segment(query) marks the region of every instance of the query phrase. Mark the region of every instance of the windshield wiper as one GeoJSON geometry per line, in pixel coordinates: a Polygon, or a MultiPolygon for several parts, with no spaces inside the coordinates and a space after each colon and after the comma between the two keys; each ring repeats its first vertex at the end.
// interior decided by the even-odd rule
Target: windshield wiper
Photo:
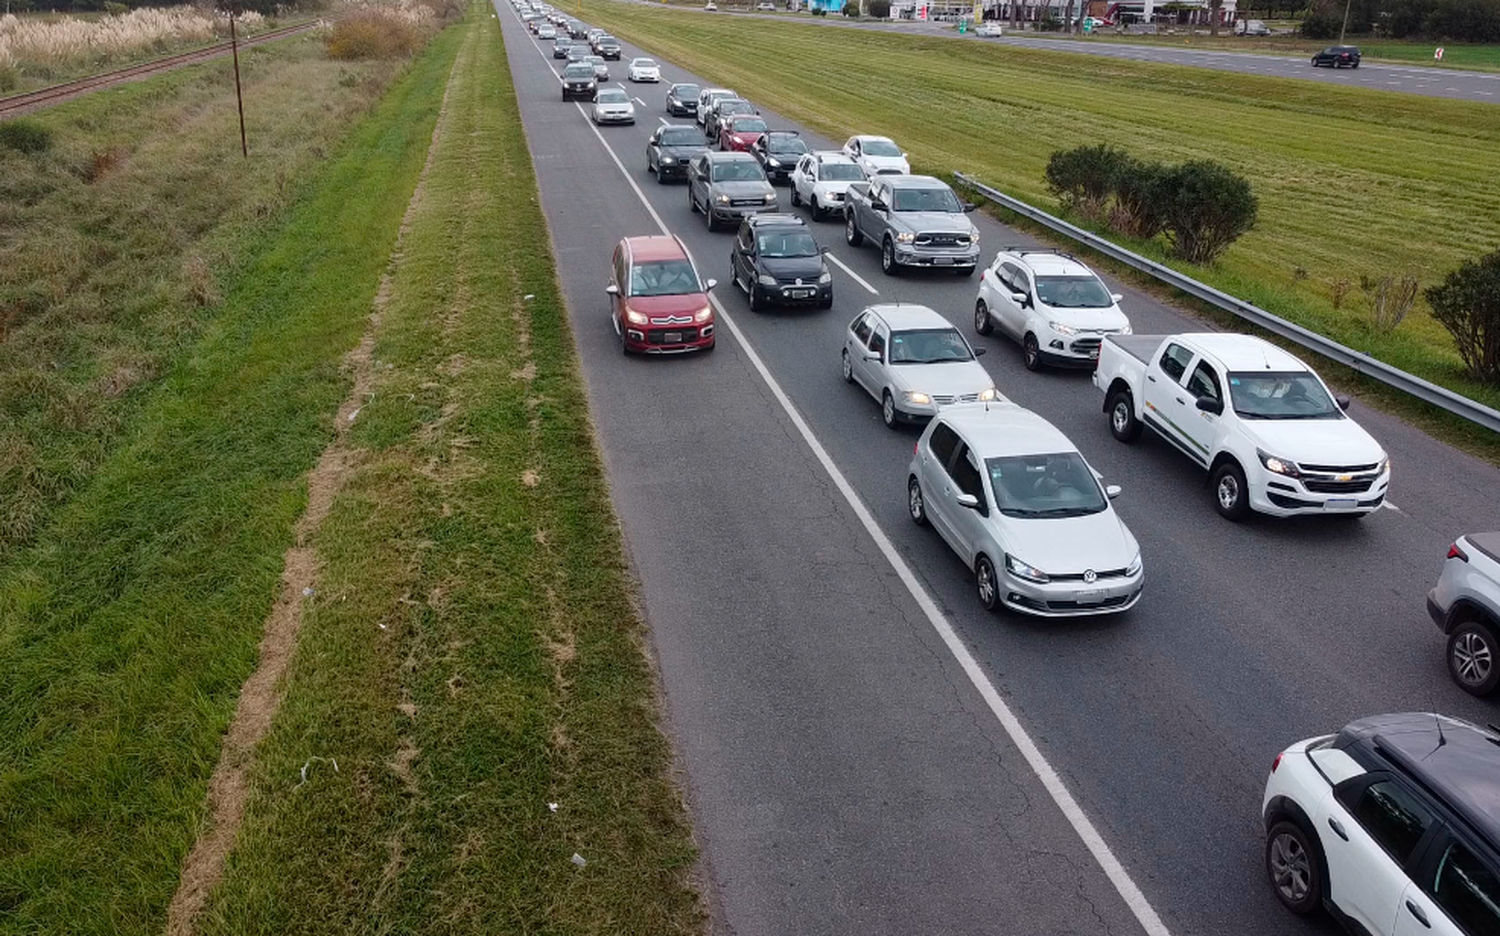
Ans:
{"type": "Polygon", "coordinates": [[[1052,508],[1035,512],[1038,516],[1056,517],[1079,516],[1088,515],[1097,512],[1097,510],[1083,507],[1063,507],[1059,508],[1052,508]]]}

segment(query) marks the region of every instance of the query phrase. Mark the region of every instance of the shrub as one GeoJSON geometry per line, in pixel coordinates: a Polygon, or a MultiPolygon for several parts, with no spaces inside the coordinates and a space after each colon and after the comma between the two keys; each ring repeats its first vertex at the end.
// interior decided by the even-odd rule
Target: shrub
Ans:
{"type": "Polygon", "coordinates": [[[417,24],[393,12],[380,8],[369,8],[346,15],[335,23],[326,40],[327,53],[331,59],[345,60],[366,59],[384,59],[408,56],[420,46],[421,34],[417,24]]]}
{"type": "Polygon", "coordinates": [[[1176,255],[1193,263],[1209,263],[1234,241],[1254,225],[1258,211],[1258,203],[1248,181],[1221,164],[1206,160],[1188,162],[1170,169],[1161,180],[1162,227],[1176,255]]]}
{"type": "Polygon", "coordinates": [[[1323,9],[1309,10],[1299,26],[1302,37],[1317,40],[1330,40],[1337,37],[1342,26],[1342,13],[1324,7],[1323,9]]]}
{"type": "Polygon", "coordinates": [[[1360,276],[1360,287],[1370,304],[1373,324],[1379,331],[1390,332],[1398,327],[1411,310],[1418,292],[1418,283],[1415,278],[1408,276],[1397,279],[1389,274],[1378,277],[1360,276]]]}
{"type": "Polygon", "coordinates": [[[13,64],[0,58],[0,93],[7,93],[15,90],[19,84],[19,69],[13,64]]]}
{"type": "Polygon", "coordinates": [[[889,18],[891,6],[890,0],[869,0],[868,7],[868,15],[874,18],[885,19],[889,18]]]}
{"type": "Polygon", "coordinates": [[[1472,375],[1485,383],[1500,384],[1500,249],[1474,261],[1466,261],[1440,284],[1427,289],[1424,294],[1432,308],[1434,318],[1448,330],[1455,340],[1459,354],[1472,375]]]}
{"type": "Polygon", "coordinates": [[[843,14],[847,17],[855,18],[859,18],[860,12],[858,0],[846,0],[842,10],[843,14]]]}
{"type": "Polygon", "coordinates": [[[1114,175],[1112,186],[1115,202],[1110,214],[1110,227],[1137,238],[1149,239],[1161,232],[1164,222],[1163,209],[1164,205],[1163,182],[1170,170],[1166,165],[1153,161],[1144,161],[1127,157],[1122,159],[1114,175]]]}
{"type": "Polygon", "coordinates": [[[1123,167],[1132,160],[1127,154],[1104,144],[1053,152],[1044,173],[1049,190],[1058,197],[1066,208],[1078,211],[1088,218],[1097,219],[1103,217],[1105,204],[1123,167]]]}
{"type": "Polygon", "coordinates": [[[0,123],[0,147],[8,148],[24,153],[39,153],[50,149],[52,142],[52,132],[50,128],[31,120],[19,118],[0,123]]]}
{"type": "Polygon", "coordinates": [[[101,7],[106,14],[113,16],[120,16],[124,15],[130,11],[130,7],[126,3],[114,2],[111,0],[106,0],[101,7]]]}

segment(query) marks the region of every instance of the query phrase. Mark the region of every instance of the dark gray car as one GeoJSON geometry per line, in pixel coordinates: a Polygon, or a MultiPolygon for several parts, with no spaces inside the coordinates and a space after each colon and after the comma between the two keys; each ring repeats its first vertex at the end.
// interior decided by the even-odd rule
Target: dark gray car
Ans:
{"type": "Polygon", "coordinates": [[[737,223],[747,215],[777,210],[777,195],[755,158],[744,152],[708,152],[694,158],[688,166],[688,195],[691,210],[704,212],[709,230],[716,230],[721,222],[737,223]]]}
{"type": "Polygon", "coordinates": [[[686,178],[691,160],[708,151],[706,142],[695,125],[665,125],[658,128],[648,140],[646,151],[648,170],[656,174],[659,182],[664,184],[674,178],[686,178]]]}

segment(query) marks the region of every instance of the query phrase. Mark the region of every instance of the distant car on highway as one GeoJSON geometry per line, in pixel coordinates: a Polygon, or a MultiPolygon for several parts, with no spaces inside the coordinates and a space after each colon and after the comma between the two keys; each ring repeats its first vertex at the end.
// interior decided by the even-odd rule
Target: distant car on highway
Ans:
{"type": "Polygon", "coordinates": [[[565,66],[560,78],[562,86],[562,97],[564,101],[580,98],[592,101],[597,93],[597,81],[593,66],[586,62],[571,62],[565,66]]]}
{"type": "Polygon", "coordinates": [[[975,29],[974,34],[979,37],[983,37],[990,38],[1003,36],[1003,27],[997,23],[987,22],[975,29]]]}
{"type": "Polygon", "coordinates": [[[806,143],[796,131],[769,130],[761,135],[751,147],[751,152],[761,164],[772,184],[787,181],[801,156],[809,151],[806,143]]]}
{"type": "Polygon", "coordinates": [[[769,2],[762,2],[757,4],[757,11],[774,11],[775,7],[773,3],[769,2]]]}
{"type": "Polygon", "coordinates": [[[1461,536],[1449,547],[1438,583],[1428,594],[1426,604],[1430,616],[1446,636],[1446,658],[1450,675],[1459,686],[1476,696],[1490,695],[1500,688],[1500,532],[1484,532],[1461,536]]]}
{"type": "Polygon", "coordinates": [[[592,45],[595,53],[607,60],[619,60],[622,55],[622,47],[618,39],[608,35],[599,36],[592,45]]]}
{"type": "Polygon", "coordinates": [[[596,93],[591,114],[594,124],[620,123],[627,124],[635,124],[635,112],[628,93],[622,88],[615,87],[599,89],[596,93]]]}
{"type": "Polygon", "coordinates": [[[548,40],[556,39],[557,33],[555,26],[549,24],[545,24],[538,27],[536,34],[539,39],[548,40]]]}
{"type": "Polygon", "coordinates": [[[746,215],[777,210],[777,196],[758,163],[747,153],[708,152],[691,159],[688,172],[688,198],[691,212],[704,212],[709,230],[715,230],[721,222],[739,223],[746,215]]]}
{"type": "Polygon", "coordinates": [[[1358,68],[1360,64],[1360,51],[1358,47],[1352,46],[1331,46],[1313,54],[1311,61],[1313,67],[1326,66],[1337,68],[1347,67],[1358,68]]]}
{"type": "Polygon", "coordinates": [[[908,472],[907,505],[910,518],[919,525],[931,525],[974,574],[978,599],[987,611],[1004,608],[1030,616],[1057,618],[1121,613],[1136,605],[1143,591],[1144,577],[1140,546],[1110,504],[1120,488],[1105,485],[1068,438],[1041,416],[1007,401],[986,404],[964,404],[941,409],[918,441],[908,472]]]}
{"type": "Polygon", "coordinates": [[[974,327],[977,334],[988,335],[997,327],[1021,346],[1024,365],[1033,372],[1045,364],[1068,367],[1093,368],[1098,360],[1100,345],[1105,334],[1131,334],[1130,322],[1118,306],[1121,296],[1110,291],[1088,267],[1071,255],[1057,250],[1015,247],[1002,249],[982,275],[974,310],[974,327]]]}
{"type": "Polygon", "coordinates": [[[705,88],[700,91],[695,112],[695,119],[700,126],[704,126],[710,109],[720,98],[738,98],[737,93],[732,90],[723,88],[705,88]]]}
{"type": "Polygon", "coordinates": [[[1372,716],[1350,723],[1337,733],[1295,743],[1274,757],[1263,796],[1264,868],[1273,892],[1284,907],[1300,916],[1326,910],[1349,931],[1378,936],[1488,936],[1500,930],[1500,731],[1430,712],[1372,716]]]}
{"type": "Polygon", "coordinates": [[[654,60],[649,58],[639,57],[632,60],[629,65],[627,78],[633,82],[645,82],[654,83],[660,81],[660,68],[654,60]]]}
{"type": "Polygon", "coordinates": [[[761,118],[753,114],[734,114],[725,116],[721,114],[716,123],[719,128],[719,148],[727,152],[748,152],[767,130],[767,123],[761,118]]]}
{"type": "Polygon", "coordinates": [[[697,84],[687,83],[674,83],[668,89],[665,100],[665,109],[670,116],[694,116],[697,111],[698,96],[701,89],[697,84]]]}
{"type": "Polygon", "coordinates": [[[924,421],[937,414],[942,406],[965,402],[991,402],[1000,398],[985,368],[976,361],[984,349],[974,349],[946,319],[926,306],[903,303],[868,306],[847,327],[840,361],[843,380],[860,386],[881,404],[882,421],[893,429],[906,422],[924,421]]]}
{"type": "Polygon", "coordinates": [[[714,315],[707,293],[717,285],[714,279],[701,280],[681,240],[672,236],[624,237],[613,252],[607,289],[612,305],[612,321],[625,355],[640,353],[663,354],[713,350],[716,341],[714,315]]]}
{"type": "Polygon", "coordinates": [[[852,182],[864,181],[863,170],[840,151],[819,151],[801,158],[791,176],[791,200],[794,207],[805,203],[809,206],[814,220],[820,220],[830,214],[842,215],[847,189],[852,182]]]}
{"type": "Polygon", "coordinates": [[[580,63],[589,64],[592,70],[592,62],[588,61],[590,58],[589,47],[584,43],[576,41],[567,48],[566,57],[569,63],[580,63]]]}
{"type": "Polygon", "coordinates": [[[709,0],[703,7],[704,11],[717,11],[718,9],[716,4],[713,0],[709,0]]]}
{"type": "Polygon", "coordinates": [[[866,135],[857,135],[852,137],[844,144],[843,153],[860,166],[868,178],[883,174],[909,174],[911,170],[906,156],[892,140],[886,137],[866,135]]]}
{"type": "Polygon", "coordinates": [[[1390,460],[1377,441],[1345,413],[1349,398],[1335,395],[1314,371],[1288,352],[1258,337],[1225,333],[1104,337],[1092,383],[1102,392],[1112,434],[1122,442],[1134,442],[1146,425],[1209,473],[1215,508],[1228,520],[1241,520],[1253,511],[1281,517],[1303,514],[1365,515],[1382,507],[1390,481],[1390,460]]]}
{"type": "Polygon", "coordinates": [[[601,81],[608,81],[610,78],[610,73],[607,65],[604,59],[597,55],[585,55],[583,60],[589,63],[594,69],[596,78],[601,81]]]}
{"type": "Polygon", "coordinates": [[[769,305],[815,305],[826,310],[833,305],[832,278],[824,260],[827,248],[819,246],[801,216],[789,214],[763,213],[746,217],[742,223],[731,254],[731,280],[746,292],[751,311],[758,311],[769,305]]]}
{"type": "Polygon", "coordinates": [[[690,125],[664,125],[653,132],[647,143],[646,152],[648,170],[655,173],[659,182],[664,184],[674,178],[686,178],[690,161],[708,150],[707,144],[697,128],[690,125]]]}
{"type": "Polygon", "coordinates": [[[736,98],[721,98],[714,101],[704,119],[705,135],[711,140],[721,142],[723,124],[727,118],[738,115],[756,115],[756,110],[750,102],[736,98]]]}
{"type": "Polygon", "coordinates": [[[1244,36],[1268,36],[1273,33],[1264,21],[1256,19],[1238,19],[1235,24],[1233,31],[1235,35],[1244,36]]]}
{"type": "Polygon", "coordinates": [[[573,40],[563,37],[558,37],[554,43],[552,55],[553,59],[568,59],[573,40]]]}
{"type": "Polygon", "coordinates": [[[882,270],[889,276],[897,276],[906,267],[925,267],[951,270],[965,276],[972,274],[979,261],[979,231],[964,215],[975,207],[960,200],[947,184],[931,176],[879,175],[869,181],[850,184],[845,197],[845,231],[847,244],[856,248],[867,240],[880,249],[882,270]]]}

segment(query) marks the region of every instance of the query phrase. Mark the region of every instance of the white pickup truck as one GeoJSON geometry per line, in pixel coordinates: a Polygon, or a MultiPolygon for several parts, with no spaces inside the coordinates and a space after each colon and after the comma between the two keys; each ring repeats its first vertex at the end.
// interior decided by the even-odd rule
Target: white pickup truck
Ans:
{"type": "Polygon", "coordinates": [[[1134,442],[1146,425],[1210,473],[1215,506],[1224,517],[1239,521],[1251,510],[1272,515],[1329,514],[1361,516],[1381,507],[1389,482],[1389,458],[1379,444],[1344,412],[1350,400],[1333,394],[1316,373],[1286,351],[1257,337],[1212,333],[1163,336],[1106,335],[1092,381],[1104,395],[1111,431],[1120,442],[1134,442]]]}

